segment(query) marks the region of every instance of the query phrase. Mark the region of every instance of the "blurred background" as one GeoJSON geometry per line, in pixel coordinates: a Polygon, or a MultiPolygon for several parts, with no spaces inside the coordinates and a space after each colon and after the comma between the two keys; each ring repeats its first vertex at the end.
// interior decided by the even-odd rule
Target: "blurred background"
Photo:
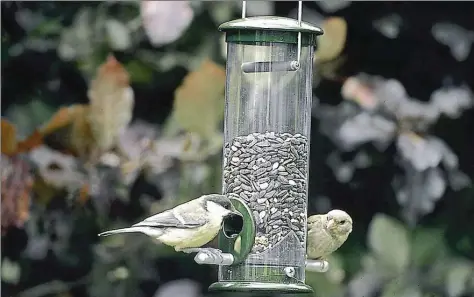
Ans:
{"type": "MultiPolygon", "coordinates": [[[[2,1],[1,200],[1,295],[7,297],[131,297],[206,296],[207,287],[217,279],[217,267],[195,265],[192,255],[177,253],[143,235],[116,236],[105,239],[96,237],[100,231],[129,225],[162,210],[207,193],[220,193],[226,49],[218,24],[241,16],[241,2],[177,1],[38,2],[2,1]]],[[[309,200],[309,214],[323,213],[335,207],[348,211],[354,219],[354,230],[345,245],[330,258],[331,268],[326,274],[307,273],[307,283],[313,286],[317,297],[390,297],[465,297],[474,295],[474,133],[474,50],[474,4],[467,2],[394,2],[304,1],[303,20],[322,27],[325,31],[315,55],[313,113],[309,200]]],[[[297,2],[248,1],[248,15],[296,16],[297,2]]]]}

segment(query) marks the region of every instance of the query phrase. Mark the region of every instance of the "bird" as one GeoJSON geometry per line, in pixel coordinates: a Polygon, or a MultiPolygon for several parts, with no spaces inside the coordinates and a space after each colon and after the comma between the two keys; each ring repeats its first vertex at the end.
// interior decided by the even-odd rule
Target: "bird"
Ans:
{"type": "Polygon", "coordinates": [[[340,248],[347,239],[352,230],[352,219],[349,214],[341,210],[335,209],[328,212],[327,214],[315,215],[310,216],[307,221],[308,225],[307,252],[307,258],[314,260],[323,260],[339,248],[340,248]]]}
{"type": "Polygon", "coordinates": [[[202,251],[211,253],[220,251],[216,249],[201,247],[209,242],[216,237],[226,218],[237,216],[243,217],[235,208],[229,198],[224,195],[214,194],[208,194],[179,205],[173,208],[147,218],[142,221],[127,228],[111,230],[100,233],[99,236],[106,236],[123,233],[142,233],[154,238],[164,244],[173,247],[176,252],[180,252],[189,253],[202,251]]]}

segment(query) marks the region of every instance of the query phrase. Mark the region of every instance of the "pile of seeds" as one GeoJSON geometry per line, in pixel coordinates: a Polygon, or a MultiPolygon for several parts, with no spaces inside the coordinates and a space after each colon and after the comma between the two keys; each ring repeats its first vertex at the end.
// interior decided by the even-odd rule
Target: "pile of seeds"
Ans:
{"type": "Polygon", "coordinates": [[[307,209],[306,200],[307,183],[308,141],[305,136],[298,134],[266,132],[266,133],[253,133],[249,135],[234,138],[231,143],[226,143],[224,151],[224,194],[235,194],[245,201],[253,213],[257,228],[257,232],[253,249],[253,253],[260,253],[277,244],[293,230],[304,248],[305,242],[304,237],[306,213],[307,209]]]}

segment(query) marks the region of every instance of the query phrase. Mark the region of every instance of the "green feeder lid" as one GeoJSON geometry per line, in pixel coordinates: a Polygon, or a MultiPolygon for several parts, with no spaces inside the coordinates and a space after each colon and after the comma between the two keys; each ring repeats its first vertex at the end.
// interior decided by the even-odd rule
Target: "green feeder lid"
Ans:
{"type": "Polygon", "coordinates": [[[301,26],[296,19],[282,17],[268,16],[259,16],[257,17],[251,17],[229,21],[219,26],[218,30],[226,32],[226,42],[243,43],[268,42],[293,43],[297,43],[298,32],[302,32],[302,45],[316,45],[316,36],[323,35],[323,30],[306,22],[301,22],[301,26]],[[268,31],[265,33],[261,31],[268,31]]]}
{"type": "Polygon", "coordinates": [[[322,29],[318,27],[312,25],[306,22],[301,22],[301,27],[296,19],[282,17],[270,16],[259,16],[257,17],[251,17],[229,21],[220,25],[219,28],[220,31],[243,30],[266,30],[277,31],[294,32],[311,33],[317,35],[321,35],[324,33],[322,29]]]}

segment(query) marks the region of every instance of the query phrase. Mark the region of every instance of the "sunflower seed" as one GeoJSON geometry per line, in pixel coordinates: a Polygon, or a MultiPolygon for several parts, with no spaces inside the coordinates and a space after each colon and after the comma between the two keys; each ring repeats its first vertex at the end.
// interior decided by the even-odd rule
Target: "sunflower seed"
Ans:
{"type": "Polygon", "coordinates": [[[303,247],[305,243],[305,232],[307,204],[308,139],[300,134],[267,132],[265,133],[253,133],[249,135],[236,137],[231,142],[224,145],[224,169],[223,173],[224,185],[223,184],[224,194],[233,194],[243,199],[251,210],[255,219],[257,232],[259,239],[253,247],[252,253],[260,253],[275,246],[291,232],[295,232],[303,247]]]}

